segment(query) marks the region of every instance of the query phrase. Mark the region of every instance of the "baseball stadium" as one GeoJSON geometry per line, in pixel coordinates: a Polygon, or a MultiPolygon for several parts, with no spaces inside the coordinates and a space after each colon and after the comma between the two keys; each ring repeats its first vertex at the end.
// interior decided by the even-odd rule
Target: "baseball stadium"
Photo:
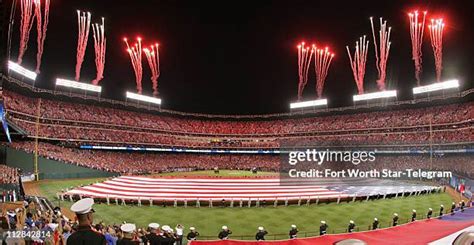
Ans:
{"type": "Polygon", "coordinates": [[[287,245],[327,244],[474,244],[474,93],[472,15],[462,2],[441,1],[392,3],[357,2],[279,1],[211,3],[188,1],[110,1],[0,0],[0,119],[0,232],[3,244],[208,245],[260,244],[287,245]]]}

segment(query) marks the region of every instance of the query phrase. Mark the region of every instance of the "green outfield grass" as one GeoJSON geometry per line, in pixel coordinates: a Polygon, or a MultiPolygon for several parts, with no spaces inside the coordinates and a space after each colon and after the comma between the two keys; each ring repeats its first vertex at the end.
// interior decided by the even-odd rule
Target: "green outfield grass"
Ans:
{"type": "MultiPolygon", "coordinates": [[[[426,215],[427,209],[432,207],[437,215],[440,203],[449,208],[452,199],[447,193],[423,195],[402,198],[370,201],[360,201],[338,204],[334,203],[305,206],[299,206],[295,205],[286,207],[282,206],[275,208],[271,204],[266,207],[222,208],[217,207],[211,208],[205,207],[197,208],[193,207],[183,208],[148,206],[120,206],[101,204],[95,205],[95,221],[103,221],[108,224],[119,223],[124,221],[131,222],[143,227],[152,222],[174,226],[179,223],[186,227],[195,226],[200,232],[202,236],[216,237],[222,225],[227,225],[234,231],[233,237],[237,239],[252,239],[258,226],[265,226],[269,232],[268,239],[285,239],[291,224],[296,224],[300,231],[300,237],[304,236],[304,231],[309,236],[314,236],[318,230],[320,220],[326,220],[329,225],[329,233],[340,233],[345,231],[349,220],[353,219],[361,230],[367,230],[375,216],[379,219],[383,228],[388,226],[394,212],[399,213],[401,223],[405,223],[411,216],[412,209],[418,210],[418,216],[426,215]],[[275,234],[285,234],[280,236],[271,236],[275,234]]],[[[81,179],[77,180],[60,180],[56,181],[50,180],[40,182],[40,191],[54,203],[59,203],[55,193],[69,187],[93,183],[103,179],[81,179]]],[[[221,171],[221,175],[239,175],[235,172],[221,171]]],[[[60,205],[70,207],[71,203],[64,200],[60,205]]],[[[191,174],[200,175],[207,172],[197,172],[191,174]]]]}

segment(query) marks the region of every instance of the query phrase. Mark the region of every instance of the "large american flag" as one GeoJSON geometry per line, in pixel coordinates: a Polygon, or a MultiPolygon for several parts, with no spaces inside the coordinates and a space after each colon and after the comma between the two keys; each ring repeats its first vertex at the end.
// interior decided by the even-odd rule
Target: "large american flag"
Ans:
{"type": "Polygon", "coordinates": [[[164,177],[158,178],[135,176],[122,176],[102,182],[69,190],[66,194],[85,197],[106,198],[115,198],[127,200],[164,200],[193,201],[200,200],[204,201],[213,200],[213,201],[225,199],[226,201],[235,200],[253,200],[282,200],[317,199],[340,198],[348,197],[347,194],[334,190],[330,190],[323,185],[301,185],[297,183],[292,184],[288,183],[282,184],[279,178],[271,177],[273,178],[174,178],[164,177]]]}

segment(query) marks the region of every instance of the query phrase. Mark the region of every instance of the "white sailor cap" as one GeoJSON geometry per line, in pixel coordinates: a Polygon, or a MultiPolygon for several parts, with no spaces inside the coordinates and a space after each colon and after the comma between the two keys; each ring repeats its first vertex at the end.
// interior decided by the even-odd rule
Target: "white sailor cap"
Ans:
{"type": "Polygon", "coordinates": [[[452,202],[453,206],[455,203],[456,202],[452,202]]]}
{"type": "Polygon", "coordinates": [[[354,221],[352,220],[351,219],[349,223],[354,224],[354,221]]]}
{"type": "Polygon", "coordinates": [[[166,232],[170,232],[171,228],[171,227],[167,225],[163,225],[162,228],[162,230],[166,232]]]}
{"type": "Polygon", "coordinates": [[[396,213],[392,214],[395,216],[398,216],[398,214],[396,213]]]}
{"type": "Polygon", "coordinates": [[[378,221],[378,218],[374,218],[374,221],[378,221]]]}
{"type": "Polygon", "coordinates": [[[127,223],[122,225],[121,225],[120,229],[124,232],[127,233],[131,233],[135,231],[136,230],[136,226],[135,224],[127,223]]]}
{"type": "Polygon", "coordinates": [[[195,229],[195,227],[190,227],[189,229],[192,231],[196,230],[195,229]]]}
{"type": "Polygon", "coordinates": [[[291,228],[296,228],[297,226],[293,224],[292,226],[291,224],[291,228]]]}
{"type": "Polygon", "coordinates": [[[416,210],[415,209],[411,210],[415,213],[416,213],[416,210]]]}
{"type": "Polygon", "coordinates": [[[429,208],[430,211],[432,211],[432,208],[429,208]]]}
{"type": "Polygon", "coordinates": [[[224,230],[228,230],[228,227],[224,225],[225,226],[222,226],[223,231],[224,230]]]}
{"type": "Polygon", "coordinates": [[[147,226],[150,228],[153,229],[157,229],[161,226],[157,223],[151,223],[147,226]]]}
{"type": "Polygon", "coordinates": [[[444,205],[440,205],[440,207],[444,207],[444,205]]]}
{"type": "Polygon", "coordinates": [[[322,220],[324,221],[321,221],[322,224],[326,224],[326,221],[322,220]]]}
{"type": "Polygon", "coordinates": [[[261,226],[259,227],[258,228],[259,231],[263,231],[264,229],[265,228],[261,226]]]}
{"type": "Polygon", "coordinates": [[[94,201],[92,198],[85,198],[78,201],[71,206],[71,211],[77,214],[86,214],[91,212],[95,212],[92,208],[94,201]]]}

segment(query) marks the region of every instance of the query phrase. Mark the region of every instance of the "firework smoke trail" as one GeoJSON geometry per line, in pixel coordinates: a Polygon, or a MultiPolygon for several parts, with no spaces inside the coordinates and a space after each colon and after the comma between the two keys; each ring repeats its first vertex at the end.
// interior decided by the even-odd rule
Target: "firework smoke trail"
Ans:
{"type": "Polygon", "coordinates": [[[378,75],[377,84],[380,90],[385,90],[386,70],[386,66],[389,55],[390,47],[391,44],[390,39],[391,27],[387,27],[387,21],[383,21],[381,17],[380,19],[379,42],[379,47],[377,47],[377,42],[373,23],[373,19],[371,16],[370,19],[374,43],[376,59],[376,64],[378,75]]]}
{"type": "Polygon", "coordinates": [[[17,63],[20,64],[22,63],[22,59],[26,51],[29,38],[29,34],[33,24],[33,0],[22,0],[20,1],[21,7],[21,13],[20,34],[20,39],[19,52],[18,56],[17,63]]]}
{"type": "Polygon", "coordinates": [[[318,98],[321,98],[325,82],[332,59],[335,55],[329,51],[327,47],[324,49],[318,49],[314,44],[313,46],[313,50],[315,61],[316,86],[318,98]]]}
{"type": "Polygon", "coordinates": [[[366,67],[367,55],[368,51],[369,41],[366,41],[366,37],[365,35],[359,38],[359,41],[356,41],[355,51],[354,52],[354,56],[352,57],[348,46],[346,46],[347,51],[350,61],[351,66],[353,73],[354,79],[356,83],[358,90],[358,94],[364,94],[364,79],[366,67]]]}
{"type": "Polygon", "coordinates": [[[100,24],[96,23],[92,25],[94,43],[95,57],[96,71],[97,69],[96,77],[92,82],[92,84],[96,85],[103,79],[103,75],[105,64],[106,42],[104,26],[104,18],[102,18],[102,23],[100,24]]]}
{"type": "Polygon", "coordinates": [[[151,79],[153,88],[153,95],[156,96],[158,95],[158,79],[160,75],[160,71],[159,64],[160,66],[159,51],[159,46],[160,45],[156,44],[150,47],[150,49],[147,48],[143,49],[144,52],[147,58],[150,69],[152,73],[151,79]]]}
{"type": "Polygon", "coordinates": [[[417,81],[418,87],[420,84],[420,78],[422,70],[422,45],[423,37],[425,22],[427,11],[423,11],[423,16],[421,22],[420,21],[418,10],[408,14],[410,22],[410,32],[412,47],[412,59],[414,60],[415,68],[415,77],[417,81]]]}
{"type": "Polygon", "coordinates": [[[42,21],[41,4],[41,0],[34,0],[35,8],[35,12],[37,23],[37,54],[36,73],[40,73],[41,62],[43,51],[44,43],[46,36],[47,27],[49,20],[49,14],[50,0],[45,0],[44,13],[44,22],[42,21]]]}
{"type": "Polygon", "coordinates": [[[297,46],[298,50],[298,73],[299,77],[298,92],[298,100],[299,102],[302,98],[302,94],[305,86],[306,86],[308,78],[308,73],[311,61],[313,50],[312,48],[310,51],[309,47],[305,47],[305,43],[303,41],[301,44],[297,46]]]}
{"type": "Polygon", "coordinates": [[[140,95],[142,92],[142,56],[142,52],[141,37],[137,38],[137,43],[132,47],[131,48],[129,44],[127,38],[124,38],[124,42],[126,43],[127,48],[127,52],[129,53],[133,69],[135,74],[138,94],[139,93],[140,95]]]}
{"type": "Polygon", "coordinates": [[[441,80],[442,64],[442,51],[443,43],[442,41],[444,28],[445,24],[442,19],[431,19],[431,24],[428,26],[430,33],[431,44],[433,49],[435,59],[436,71],[436,77],[438,82],[442,81],[441,80]]]}
{"type": "Polygon", "coordinates": [[[82,64],[84,60],[84,57],[87,45],[90,27],[90,22],[91,16],[90,12],[82,12],[78,10],[77,9],[78,23],[78,36],[77,53],[76,57],[75,80],[79,82],[82,64]]]}

